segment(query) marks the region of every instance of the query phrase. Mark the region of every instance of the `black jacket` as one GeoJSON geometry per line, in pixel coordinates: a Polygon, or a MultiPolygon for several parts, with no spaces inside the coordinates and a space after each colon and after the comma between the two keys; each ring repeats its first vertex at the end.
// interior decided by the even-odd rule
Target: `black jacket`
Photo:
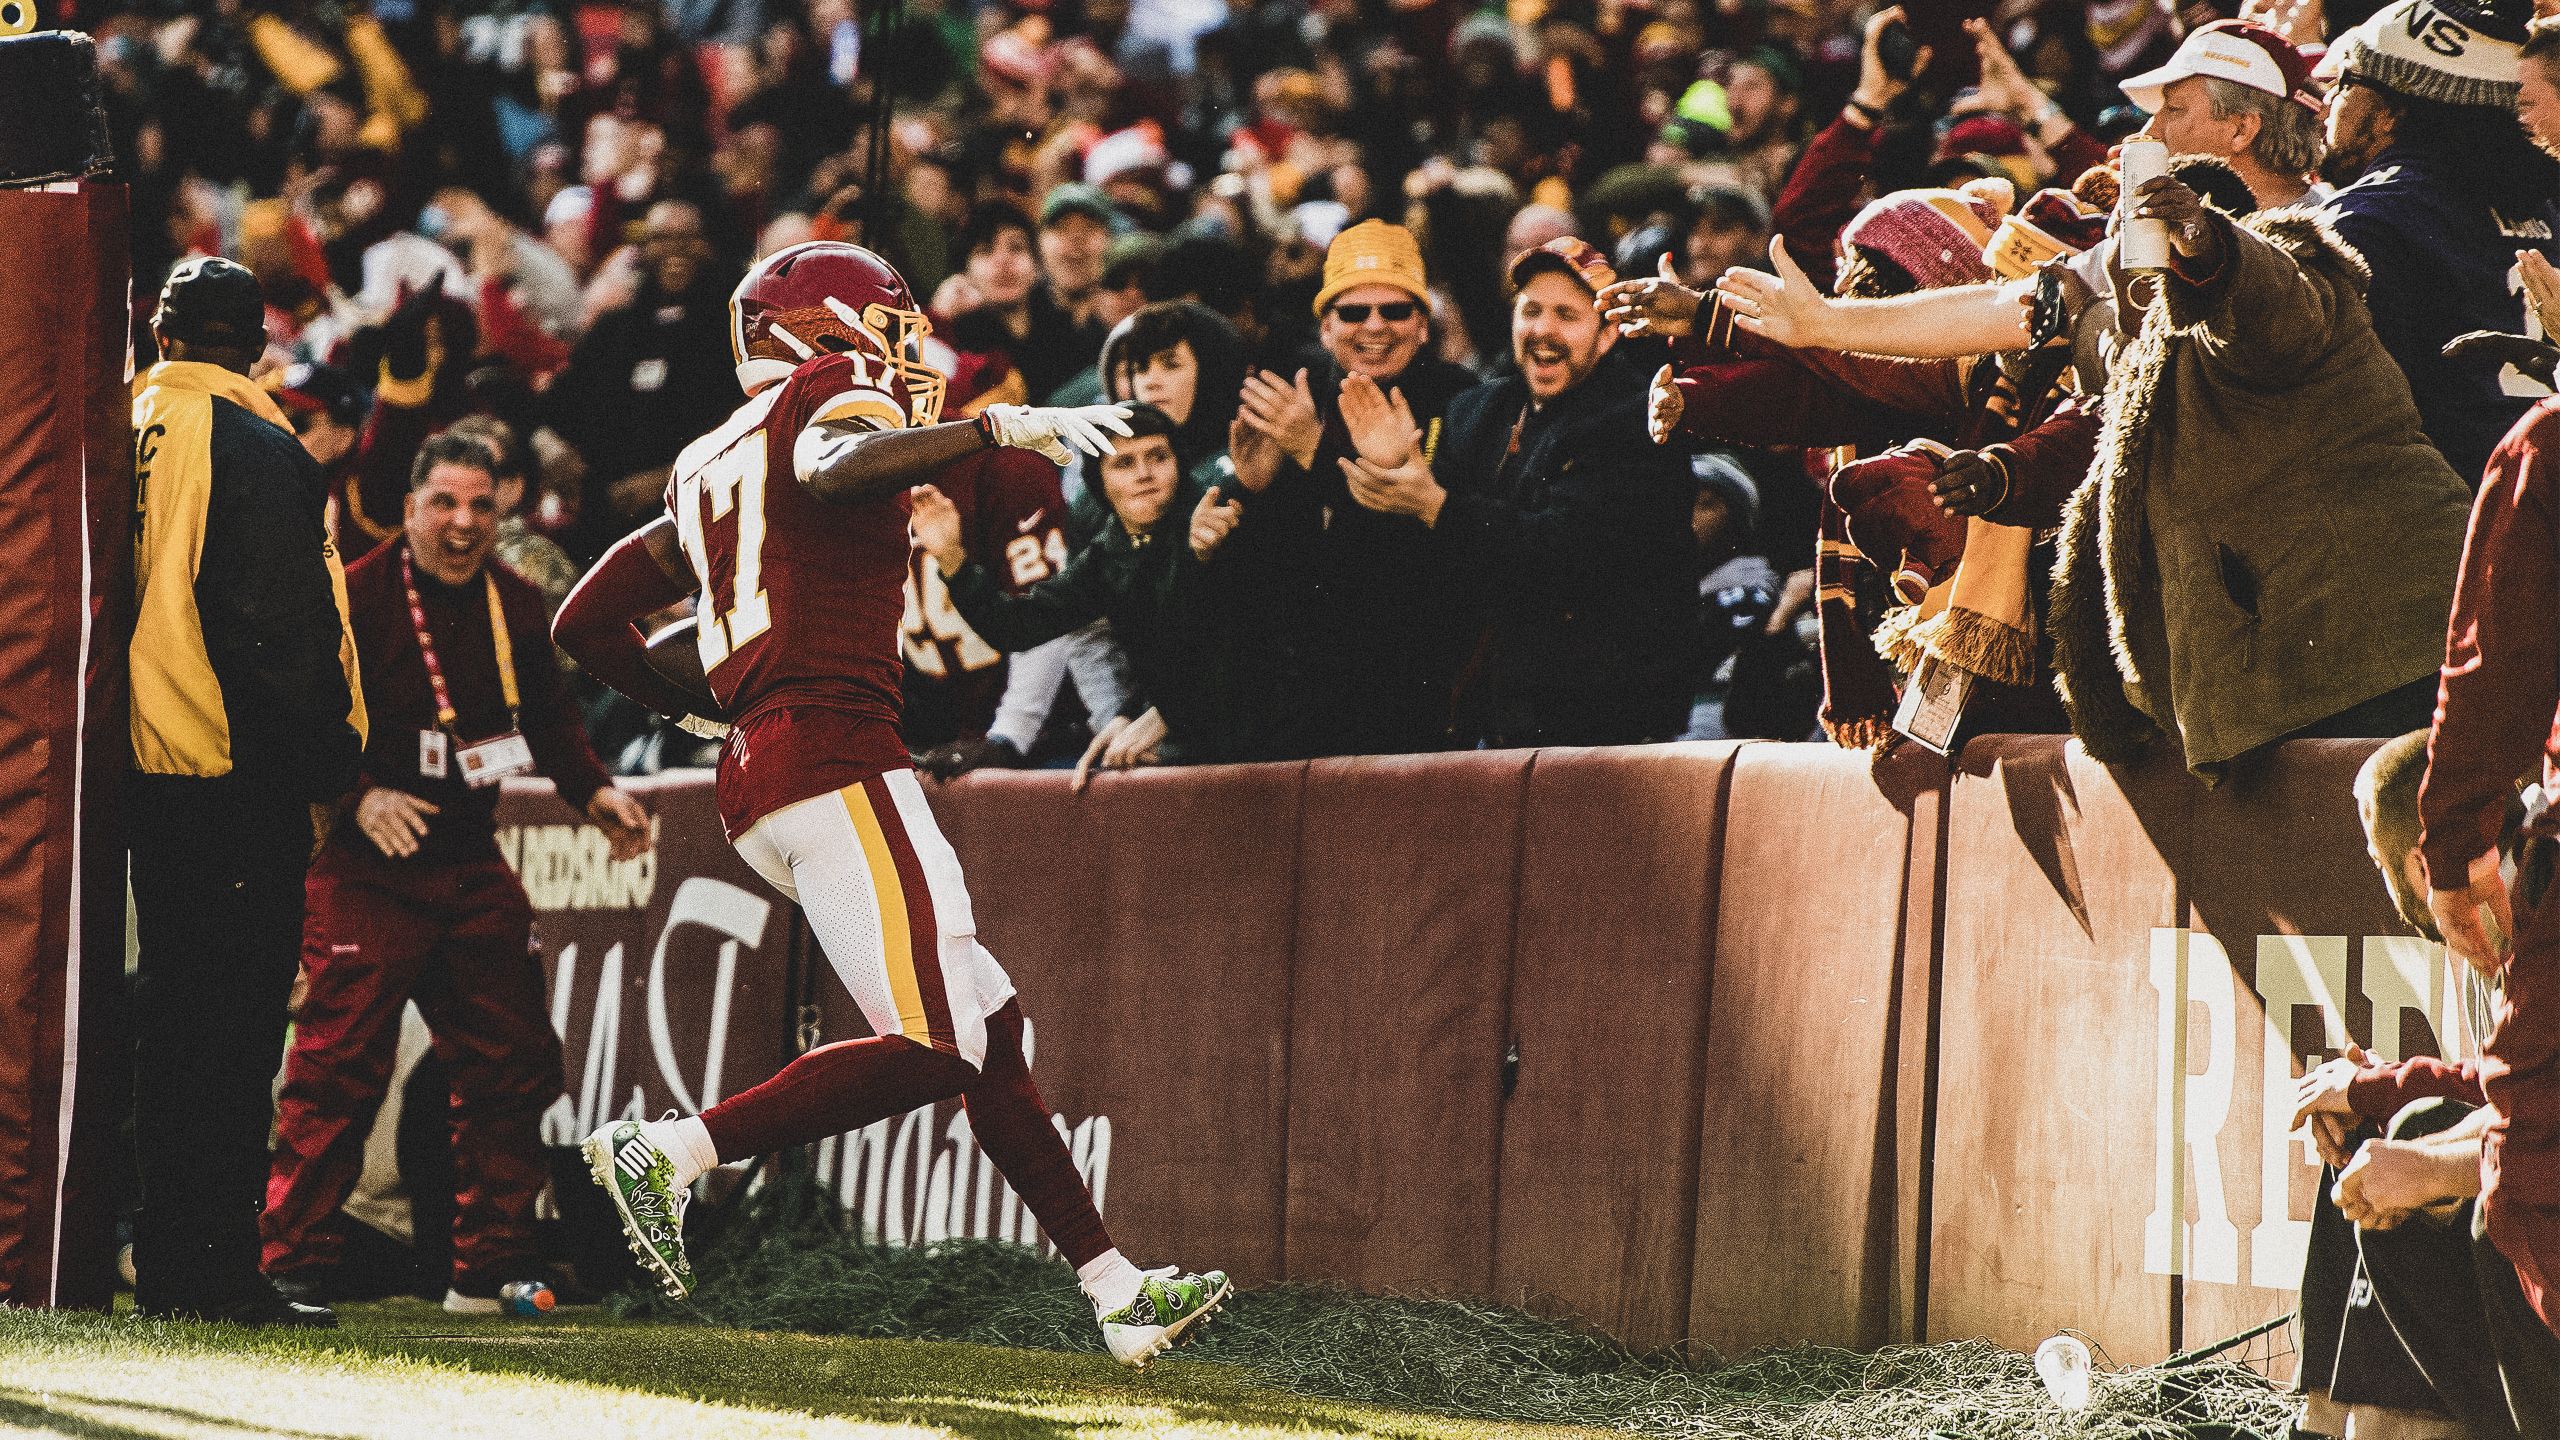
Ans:
{"type": "Polygon", "coordinates": [[[577,450],[589,467],[578,522],[564,539],[564,548],[585,563],[640,522],[613,515],[607,492],[613,483],[635,473],[670,464],[686,445],[723,423],[742,401],[731,358],[725,297],[716,282],[705,277],[682,294],[669,296],[646,281],[630,304],[603,314],[579,342],[566,368],[544,398],[550,426],[577,450]]]}
{"type": "Polygon", "coordinates": [[[1030,648],[1105,618],[1130,664],[1134,685],[1121,715],[1133,719],[1151,706],[1160,710],[1168,727],[1168,745],[1187,763],[1270,758],[1250,716],[1240,715],[1233,682],[1234,650],[1228,639],[1227,603],[1188,547],[1188,521],[1204,490],[1198,483],[1185,479],[1151,537],[1139,543],[1115,520],[1074,554],[1058,574],[1017,595],[1007,593],[992,571],[974,559],[948,580],[950,599],[979,637],[1008,654],[1030,648]]]}
{"type": "MultiPolygon", "coordinates": [[[[1245,496],[1245,518],[1217,564],[1257,599],[1242,609],[1257,620],[1258,644],[1268,652],[1267,673],[1286,676],[1297,715],[1292,723],[1307,754],[1396,753],[1445,748],[1449,742],[1449,679],[1457,661],[1453,623],[1459,614],[1427,528],[1416,518],[1369,512],[1351,500],[1340,462],[1354,452],[1337,404],[1344,371],[1328,359],[1310,367],[1310,388],[1326,427],[1312,468],[1303,470],[1287,459],[1264,494],[1245,496]]],[[[1385,388],[1403,394],[1432,454],[1443,444],[1449,402],[1476,383],[1473,372],[1424,354],[1385,388]]]]}
{"type": "Polygon", "coordinates": [[[2410,384],[2425,431],[2467,487],[2478,487],[2492,449],[2531,406],[2542,389],[2489,360],[2445,358],[2441,347],[2460,334],[2476,330],[2527,333],[2529,321],[2519,281],[2513,280],[2520,248],[2560,260],[2560,208],[2548,194],[2513,215],[2503,215],[2447,157],[2402,143],[2386,150],[2366,174],[2334,195],[2322,212],[2371,270],[2366,299],[2375,330],[2410,384]]]}
{"type": "Polygon", "coordinates": [[[215,398],[209,442],[212,485],[194,590],[203,640],[223,701],[235,778],[290,788],[304,800],[325,801],[345,792],[355,782],[362,743],[348,719],[351,697],[340,659],[341,617],[324,559],[326,482],[318,466],[291,434],[228,401],[215,398]]]}
{"type": "Polygon", "coordinates": [[[1677,736],[1685,724],[1697,571],[1689,517],[1695,491],[1682,454],[1650,442],[1645,423],[1646,377],[1609,357],[1580,385],[1532,411],[1525,381],[1516,376],[1479,385],[1453,400],[1434,471],[1449,496],[1434,529],[1445,563],[1470,603],[1475,639],[1459,674],[1454,705],[1461,743],[1512,746],[1634,743],[1677,736]]]}
{"type": "Polygon", "coordinates": [[[949,339],[957,349],[972,352],[999,352],[1008,357],[1023,380],[1027,397],[1034,404],[1049,404],[1054,392],[1096,361],[1108,332],[1096,321],[1077,322],[1057,301],[1045,283],[1035,287],[1027,299],[1027,332],[1017,339],[990,307],[970,312],[952,322],[949,339]]]}

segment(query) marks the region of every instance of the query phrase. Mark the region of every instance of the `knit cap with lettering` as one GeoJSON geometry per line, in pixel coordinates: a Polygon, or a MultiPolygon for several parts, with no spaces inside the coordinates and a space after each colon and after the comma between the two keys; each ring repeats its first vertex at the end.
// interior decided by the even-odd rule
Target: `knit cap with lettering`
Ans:
{"type": "Polygon", "coordinates": [[[2455,105],[2510,108],[2517,102],[2519,53],[2534,13],[2530,0],[2396,0],[2335,40],[2320,66],[2321,73],[2341,75],[2401,95],[2455,105]]]}

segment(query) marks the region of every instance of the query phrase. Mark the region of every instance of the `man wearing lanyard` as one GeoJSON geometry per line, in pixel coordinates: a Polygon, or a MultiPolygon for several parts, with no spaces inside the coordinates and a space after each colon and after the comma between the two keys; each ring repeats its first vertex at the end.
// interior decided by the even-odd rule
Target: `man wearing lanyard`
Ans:
{"type": "Polygon", "coordinates": [[[416,1001],[453,1078],[452,1132],[459,1185],[448,1309],[468,1313],[498,1310],[501,1286],[541,1277],[533,1242],[533,1201],[546,1179],[538,1120],[563,1089],[559,1042],[550,1025],[525,892],[496,849],[493,818],[500,779],[540,771],[605,833],[615,859],[635,858],[649,844],[649,817],[629,795],[613,787],[589,747],[565,693],[538,591],[488,558],[497,534],[495,460],[477,440],[451,433],[430,438],[414,462],[402,537],[348,569],[349,608],[374,721],[352,817],[337,824],[310,870],[303,962],[307,985],[287,1066],[263,1227],[263,1268],[285,1294],[310,1301],[332,1297],[343,1236],[338,1211],[359,1175],[365,1136],[387,1086],[405,1003],[416,1001]]]}

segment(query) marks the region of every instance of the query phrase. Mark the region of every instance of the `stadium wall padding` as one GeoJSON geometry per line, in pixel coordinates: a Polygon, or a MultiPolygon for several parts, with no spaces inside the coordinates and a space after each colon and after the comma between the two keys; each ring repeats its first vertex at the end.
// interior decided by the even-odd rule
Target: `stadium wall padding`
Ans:
{"type": "Polygon", "coordinates": [[[1865,754],[1819,746],[1745,747],[1731,778],[1706,1056],[1711,1071],[1702,1106],[1704,1169],[1697,1190],[1697,1252],[1688,1334],[1720,1351],[1733,1353],[1774,1332],[1839,1347],[1884,1341],[1895,1201],[1892,1095],[1902,911],[1912,830],[1908,812],[1874,784],[1865,754]]]}
{"type": "MultiPolygon", "coordinates": [[[[985,773],[928,793],[969,874],[979,935],[1016,977],[1034,1027],[1035,1070],[1120,1240],[1136,1255],[1399,1294],[1481,1296],[1578,1319],[1638,1345],[1857,1344],[1979,1337],[2026,1349],[2064,1326],[2090,1333],[2127,1364],[2235,1333],[2290,1308],[2316,1167],[2266,1120],[2302,1069],[2353,1036],[2383,1054],[2457,1051],[2472,1043],[2446,956],[2400,924],[2364,851],[2349,784],[2374,742],[2303,742],[2209,791],[2167,761],[2111,770],[2055,737],[1994,737],[1956,760],[1755,743],[1403,757],[1108,775],[1080,796],[1061,772],[985,773]]],[[[706,778],[644,781],[662,828],[651,885],[611,884],[601,838],[535,784],[510,787],[504,842],[550,867],[533,888],[568,1043],[568,1123],[683,1104],[721,1028],[720,1093],[752,1083],[787,1055],[793,962],[815,964],[816,1040],[863,1033],[801,928],[722,845],[706,778]],[[599,956],[620,946],[609,1024],[598,1024],[599,956]]],[[[821,1148],[863,1222],[896,1239],[1033,1233],[947,1106],[821,1148]]]]}
{"type": "Polygon", "coordinates": [[[1237,1273],[1268,1277],[1283,1274],[1291,971],[1304,768],[1277,764],[1229,770],[1212,798],[1175,771],[1142,772],[1076,796],[1048,775],[1001,773],[935,792],[935,807],[970,874],[1013,875],[1014,883],[971,885],[981,940],[998,956],[1041,955],[1039,971],[1017,970],[1045,1095],[1063,1115],[1113,1117],[1115,1143],[1127,1134],[1125,1117],[1147,1115],[1186,1138],[1181,1147],[1113,1144],[1106,1196],[1109,1217],[1159,1253],[1231,1253],[1237,1273]]]}
{"type": "Polygon", "coordinates": [[[1510,1016],[1520,1064],[1501,1118],[1492,1296],[1589,1320],[1611,1333],[1670,1340],[1687,1332],[1700,1166],[1699,1108],[1708,1083],[1706,1029],[1718,899],[1715,877],[1734,746],[1681,745],[1631,750],[1551,750],[1537,753],[1526,793],[1510,1016]],[[1617,1080],[1594,1084],[1594,1069],[1605,1062],[1617,1080]]]}
{"type": "Polygon", "coordinates": [[[1491,1287],[1503,1078],[1524,797],[1533,755],[1516,752],[1318,761],[1306,771],[1292,983],[1284,1260],[1287,1274],[1363,1289],[1485,1294],[1491,1287]]]}
{"type": "Polygon", "coordinates": [[[2190,1034],[2190,1109],[2177,1149],[2186,1156],[2173,1191],[2195,1225],[2179,1259],[2184,1276],[2175,1343],[2183,1347],[2235,1331],[2265,1285],[2297,1283],[2318,1167],[2305,1142],[2267,1129],[2288,1122],[2296,1055],[2336,1051],[2348,1035],[2387,1057],[2476,1048],[2457,1016],[2460,966],[2400,923],[2365,846],[2350,787],[2372,744],[2333,740],[2295,743],[2287,764],[2244,782],[2194,794],[2179,896],[2190,944],[2186,1005],[2192,1029],[2209,1023],[2221,995],[2210,977],[2217,968],[2234,978],[2229,1065],[2216,1064],[2220,1036],[2190,1034]],[[2221,1210],[2195,1171],[2207,1153],[2220,1157],[2221,1210]],[[2344,864],[2307,865],[2305,855],[2341,856],[2344,864]],[[2228,1093],[2227,1115],[2218,1127],[2207,1123],[2228,1093]]]}
{"type": "Polygon", "coordinates": [[[124,849],[116,802],[127,749],[124,678],[133,496],[129,397],[126,197],[122,186],[69,183],[0,192],[0,395],[0,571],[12,582],[0,589],[0,1300],[18,1305],[105,1308],[114,1286],[114,1152],[129,1066],[118,1029],[124,943],[124,849]]]}
{"type": "Polygon", "coordinates": [[[2169,1278],[2146,1273],[2139,1243],[2153,1191],[2150,1163],[2158,1006],[2147,983],[2147,937],[2177,922],[2173,867],[2148,838],[2127,791],[2158,799],[2174,834],[2196,785],[2165,768],[2112,776],[2074,747],[2005,737],[1971,746],[1949,790],[1930,1247],[1928,1334],[1978,1335],[2030,1347],[2066,1324],[2143,1355],[2168,1350],[2169,1278]]]}

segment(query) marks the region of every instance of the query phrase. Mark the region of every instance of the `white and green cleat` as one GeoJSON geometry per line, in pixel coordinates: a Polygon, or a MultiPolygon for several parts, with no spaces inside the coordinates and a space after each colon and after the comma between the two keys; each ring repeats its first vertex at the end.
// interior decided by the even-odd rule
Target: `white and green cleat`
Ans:
{"type": "Polygon", "coordinates": [[[671,1298],[684,1298],[695,1280],[685,1250],[682,1223],[690,1192],[675,1187],[673,1161],[647,1137],[639,1121],[623,1120],[603,1128],[588,1137],[580,1146],[594,1179],[611,1197],[633,1252],[671,1298]]]}
{"type": "Polygon", "coordinates": [[[1183,1342],[1191,1330],[1206,1323],[1232,1293],[1231,1282],[1223,1272],[1182,1273],[1171,1267],[1146,1272],[1138,1297],[1125,1306],[1099,1318],[1106,1344],[1114,1358],[1124,1365],[1143,1370],[1155,1357],[1183,1342]]]}

